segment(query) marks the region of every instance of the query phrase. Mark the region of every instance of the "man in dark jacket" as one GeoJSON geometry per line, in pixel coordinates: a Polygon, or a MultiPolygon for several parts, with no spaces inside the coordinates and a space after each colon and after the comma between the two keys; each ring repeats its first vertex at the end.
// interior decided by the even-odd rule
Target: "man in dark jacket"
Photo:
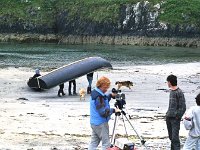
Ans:
{"type": "Polygon", "coordinates": [[[182,91],[177,85],[177,77],[173,75],[169,75],[167,78],[168,87],[171,89],[169,99],[169,106],[166,115],[166,121],[168,132],[169,138],[171,141],[171,150],[180,150],[180,142],[179,138],[180,122],[182,117],[186,110],[186,107],[184,95],[182,91]]]}

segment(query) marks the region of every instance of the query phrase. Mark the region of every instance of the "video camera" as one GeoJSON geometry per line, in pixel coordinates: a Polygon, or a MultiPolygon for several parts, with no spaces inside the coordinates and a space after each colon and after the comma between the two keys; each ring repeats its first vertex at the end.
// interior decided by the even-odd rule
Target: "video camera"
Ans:
{"type": "Polygon", "coordinates": [[[123,109],[125,104],[126,104],[125,98],[125,94],[120,92],[122,91],[120,90],[116,90],[114,87],[112,90],[112,93],[117,94],[115,97],[116,101],[114,105],[116,107],[122,110],[123,109]]]}

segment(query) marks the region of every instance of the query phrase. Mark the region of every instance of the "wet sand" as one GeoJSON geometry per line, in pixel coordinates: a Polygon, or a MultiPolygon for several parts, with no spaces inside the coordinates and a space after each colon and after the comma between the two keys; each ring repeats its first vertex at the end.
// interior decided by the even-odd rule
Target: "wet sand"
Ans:
{"type": "MultiPolygon", "coordinates": [[[[41,92],[36,92],[31,90],[26,83],[30,76],[34,75],[34,71],[28,68],[5,68],[0,70],[0,96],[0,149],[16,149],[43,150],[58,149],[62,150],[71,149],[87,149],[90,138],[91,132],[89,120],[89,95],[86,95],[86,100],[81,102],[79,96],[70,96],[66,95],[62,97],[57,97],[58,86],[54,88],[41,92]]],[[[169,149],[169,141],[167,137],[167,132],[164,118],[168,105],[169,92],[165,81],[168,74],[173,73],[178,76],[178,83],[180,87],[184,92],[188,108],[193,105],[195,105],[194,98],[200,90],[200,85],[199,81],[200,73],[197,68],[200,67],[200,63],[195,63],[191,64],[171,64],[159,66],[140,66],[121,68],[113,68],[115,70],[94,72],[93,88],[98,77],[105,76],[109,77],[113,83],[111,87],[115,87],[115,82],[119,80],[128,80],[133,81],[134,85],[130,91],[128,88],[122,88],[122,92],[126,94],[126,99],[127,105],[125,110],[131,117],[130,121],[140,135],[144,137],[148,149],[169,149]]],[[[140,146],[140,141],[126,120],[125,122],[127,127],[129,138],[136,144],[139,149],[146,149],[140,146]]],[[[118,137],[125,136],[124,124],[120,118],[116,131],[118,137]]],[[[87,88],[87,81],[86,77],[77,78],[77,93],[80,88],[87,88]]],[[[180,135],[182,146],[187,135],[187,132],[181,123],[180,135]]],[[[115,116],[113,115],[110,123],[110,135],[112,131],[115,116]]],[[[67,94],[68,83],[66,82],[64,90],[67,94]]],[[[111,100],[111,106],[114,106],[115,100],[111,100]]],[[[42,74],[48,73],[41,70],[42,74]]]]}

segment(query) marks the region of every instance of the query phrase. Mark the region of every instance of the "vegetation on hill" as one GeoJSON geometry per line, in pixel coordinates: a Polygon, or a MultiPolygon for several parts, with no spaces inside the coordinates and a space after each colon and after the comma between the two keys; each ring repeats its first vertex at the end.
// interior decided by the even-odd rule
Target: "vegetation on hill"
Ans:
{"type": "MultiPolygon", "coordinates": [[[[9,25],[11,23],[19,22],[23,23],[27,23],[37,25],[41,25],[45,24],[51,26],[55,23],[57,15],[62,12],[66,12],[70,20],[71,19],[76,19],[77,17],[81,20],[85,20],[103,23],[107,22],[110,23],[117,23],[120,13],[120,6],[127,4],[135,4],[141,0],[1,0],[0,3],[1,8],[0,11],[0,24],[5,24],[9,25]]],[[[198,27],[200,26],[200,0],[163,0],[165,1],[157,0],[151,0],[150,3],[152,6],[158,3],[162,3],[161,7],[160,16],[160,20],[161,20],[167,23],[176,24],[192,24],[198,27]]]]}
{"type": "Polygon", "coordinates": [[[188,24],[194,25],[198,27],[200,26],[200,1],[198,0],[168,0],[164,2],[162,6],[162,10],[161,12],[160,19],[168,23],[173,24],[179,24],[190,25],[188,24]]]}
{"type": "MultiPolygon", "coordinates": [[[[83,0],[85,1],[76,0],[72,1],[68,0],[60,0],[57,5],[57,8],[60,10],[67,10],[69,13],[69,17],[70,15],[73,19],[74,16],[78,16],[82,19],[90,20],[98,22],[111,22],[116,23],[119,17],[120,11],[120,7],[121,5],[130,4],[135,4],[142,0],[83,0]]],[[[151,3],[154,4],[159,2],[159,0],[151,0],[151,3]]]]}
{"type": "MultiPolygon", "coordinates": [[[[89,20],[99,22],[114,22],[118,19],[119,11],[120,6],[124,4],[134,4],[138,2],[138,0],[83,0],[29,0],[1,0],[0,3],[1,8],[0,11],[0,16],[6,16],[7,20],[1,20],[1,22],[8,23],[12,23],[17,21],[21,21],[30,22],[38,24],[43,23],[48,23],[50,24],[54,22],[55,18],[58,13],[63,11],[67,11],[70,18],[74,18],[78,16],[82,19],[85,20],[89,20]]],[[[159,2],[159,0],[153,0],[154,3],[159,2]]]]}

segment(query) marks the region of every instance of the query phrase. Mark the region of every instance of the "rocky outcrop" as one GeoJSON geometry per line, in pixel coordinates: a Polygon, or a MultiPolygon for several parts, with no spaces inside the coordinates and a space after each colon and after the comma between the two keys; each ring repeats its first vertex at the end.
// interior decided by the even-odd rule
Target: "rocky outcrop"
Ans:
{"type": "Polygon", "coordinates": [[[200,47],[200,38],[163,38],[157,37],[131,36],[68,36],[60,39],[60,43],[69,44],[84,44],[89,43],[102,44],[122,45],[126,45],[145,46],[169,46],[188,47],[200,47]]]}
{"type": "MultiPolygon", "coordinates": [[[[52,19],[53,25],[45,24],[36,24],[26,21],[25,22],[19,19],[16,22],[7,24],[0,22],[0,41],[5,42],[13,41],[24,42],[53,42],[57,43],[78,44],[92,43],[105,44],[137,45],[162,46],[172,46],[195,47],[200,47],[199,41],[200,33],[199,28],[193,25],[181,25],[181,24],[174,26],[160,21],[159,16],[161,7],[160,3],[153,6],[147,1],[142,1],[135,4],[131,4],[121,5],[119,11],[118,20],[114,22],[112,21],[99,22],[91,20],[81,18],[77,15],[78,16],[71,17],[67,11],[68,10],[58,10],[55,20],[52,19]]],[[[12,16],[0,16],[0,19],[4,22],[12,16]]],[[[37,10],[31,10],[30,15],[37,16],[37,10]]]]}
{"type": "Polygon", "coordinates": [[[13,33],[15,34],[11,34],[3,33],[5,34],[0,34],[0,42],[20,42],[24,43],[27,42],[25,43],[36,42],[49,42],[58,43],[59,38],[54,34],[48,34],[44,35],[40,34],[17,34],[13,33]]]}
{"type": "Polygon", "coordinates": [[[169,24],[161,22],[159,19],[160,10],[161,6],[160,4],[155,5],[151,8],[152,7],[148,1],[143,1],[137,3],[133,5],[128,4],[126,5],[121,5],[120,10],[119,17],[117,23],[108,23],[110,22],[103,23],[99,23],[88,20],[83,21],[78,17],[74,18],[73,20],[69,19],[67,12],[63,12],[59,14],[57,18],[56,25],[58,29],[58,34],[71,35],[69,34],[76,35],[92,35],[117,36],[125,35],[130,36],[135,36],[158,37],[199,37],[200,33],[198,28],[193,25],[179,25],[173,26],[169,24]]]}
{"type": "Polygon", "coordinates": [[[0,42],[13,42],[15,41],[24,43],[25,42],[51,42],[61,44],[100,44],[121,45],[125,45],[146,46],[168,46],[189,47],[200,47],[200,38],[172,38],[164,37],[166,38],[155,37],[135,36],[82,36],[76,35],[78,36],[72,35],[68,35],[68,36],[49,34],[45,35],[37,34],[0,34],[0,42]]]}
{"type": "MultiPolygon", "coordinates": [[[[188,25],[178,24],[176,26],[161,22],[159,19],[160,11],[162,4],[157,4],[153,6],[150,2],[146,1],[142,1],[135,4],[131,4],[121,5],[119,9],[119,12],[117,21],[109,21],[99,22],[82,18],[78,14],[72,17],[68,14],[67,10],[58,10],[57,14],[53,20],[50,21],[54,23],[50,25],[46,24],[35,24],[28,21],[23,21],[19,19],[16,22],[7,24],[3,23],[0,23],[0,33],[19,33],[23,34],[26,33],[49,34],[59,34],[67,36],[69,35],[90,36],[134,36],[157,37],[199,37],[200,33],[199,28],[189,24],[188,25]]],[[[37,11],[32,9],[28,11],[32,17],[37,16],[37,11]]],[[[0,19],[5,21],[12,16],[0,16],[0,19]]]]}

